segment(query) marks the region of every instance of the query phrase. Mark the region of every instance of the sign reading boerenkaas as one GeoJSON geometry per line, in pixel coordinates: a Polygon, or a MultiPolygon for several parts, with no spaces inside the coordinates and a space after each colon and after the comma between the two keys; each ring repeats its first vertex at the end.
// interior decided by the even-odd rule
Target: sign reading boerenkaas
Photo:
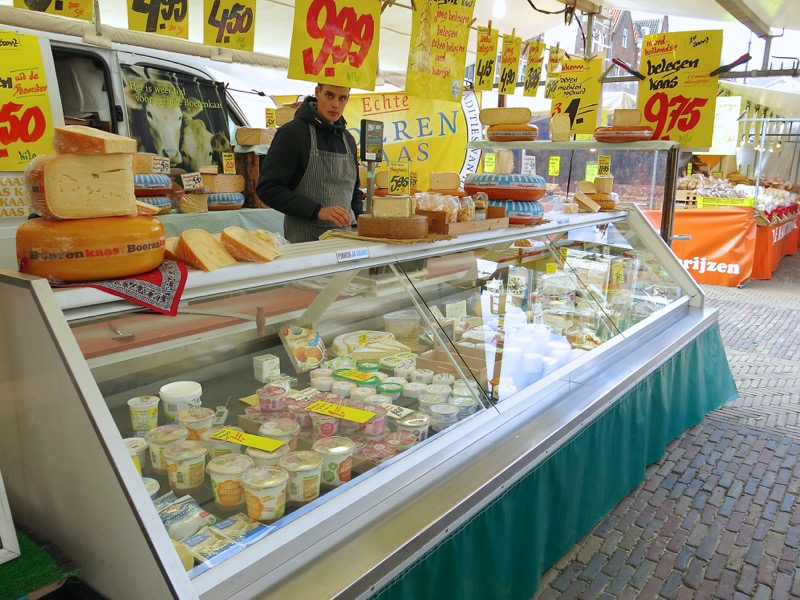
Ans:
{"type": "Polygon", "coordinates": [[[498,39],[498,30],[485,27],[479,25],[477,35],[474,89],[482,91],[491,91],[494,85],[498,39]]]}
{"type": "Polygon", "coordinates": [[[640,71],[646,79],[639,83],[638,106],[642,113],[643,121],[654,128],[654,139],[675,141],[688,148],[708,147],[712,143],[716,96],[718,88],[718,76],[710,76],[711,72],[720,67],[722,40],[722,30],[652,34],[644,37],[643,41],[640,71]]]}
{"type": "Polygon", "coordinates": [[[418,0],[413,6],[411,39],[406,80],[406,91],[409,95],[454,102],[460,102],[465,69],[467,45],[470,31],[469,27],[476,0],[448,0],[444,2],[437,0],[418,0]]]}
{"type": "Polygon", "coordinates": [[[551,118],[557,114],[565,113],[570,116],[572,134],[592,134],[596,128],[599,113],[601,85],[599,81],[602,71],[602,59],[595,58],[588,60],[579,59],[563,61],[561,65],[561,72],[551,97],[551,118]]]}
{"type": "Polygon", "coordinates": [[[380,31],[380,16],[381,2],[374,0],[296,0],[288,73],[289,78],[373,91],[376,80],[380,31]]]}

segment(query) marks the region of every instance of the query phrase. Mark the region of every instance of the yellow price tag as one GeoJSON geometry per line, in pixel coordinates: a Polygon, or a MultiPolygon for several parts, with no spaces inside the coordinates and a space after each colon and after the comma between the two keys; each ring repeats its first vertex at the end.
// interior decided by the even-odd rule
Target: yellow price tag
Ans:
{"type": "Polygon", "coordinates": [[[554,263],[547,263],[546,266],[546,273],[549,274],[555,274],[557,271],[557,265],[554,263]]]}
{"type": "Polygon", "coordinates": [[[595,177],[597,177],[599,173],[599,168],[598,163],[587,163],[585,166],[585,175],[584,179],[587,181],[594,181],[595,177]]]}
{"type": "Polygon", "coordinates": [[[598,175],[610,175],[610,169],[611,159],[610,155],[598,155],[598,175]]]}
{"type": "Polygon", "coordinates": [[[159,34],[188,40],[188,12],[186,3],[171,3],[162,7],[162,2],[128,2],[128,30],[159,34]]]}
{"type": "Polygon", "coordinates": [[[548,176],[554,177],[560,175],[560,164],[561,156],[550,156],[548,162],[548,176]]]}
{"type": "Polygon", "coordinates": [[[411,178],[410,167],[410,163],[403,161],[390,161],[388,166],[389,180],[389,195],[410,195],[410,184],[411,178]]]}
{"type": "Polygon", "coordinates": [[[485,173],[494,173],[496,169],[496,153],[489,152],[484,154],[484,167],[483,169],[485,173]]]}
{"type": "Polygon", "coordinates": [[[207,12],[204,16],[204,32],[203,41],[205,45],[252,52],[254,47],[255,20],[256,0],[218,0],[212,3],[206,2],[205,7],[207,12]]]}
{"type": "Polygon", "coordinates": [[[339,405],[322,401],[316,401],[306,407],[306,410],[359,423],[364,423],[376,415],[374,412],[339,405]]]}
{"type": "Polygon", "coordinates": [[[686,176],[688,177],[692,175],[693,169],[693,163],[689,162],[686,166],[686,176]]]}
{"type": "Polygon", "coordinates": [[[273,128],[277,127],[276,108],[265,108],[265,122],[266,120],[265,128],[273,128]]]}
{"type": "Polygon", "coordinates": [[[352,380],[352,381],[363,382],[368,381],[376,377],[374,374],[367,373],[353,369],[349,369],[344,371],[336,371],[336,377],[352,380]]]}
{"type": "Polygon", "coordinates": [[[223,172],[225,174],[236,174],[235,154],[232,152],[222,152],[223,172]]]}
{"type": "Polygon", "coordinates": [[[230,442],[262,450],[268,452],[273,452],[285,443],[282,441],[273,439],[257,435],[248,434],[231,429],[226,428],[222,428],[210,435],[210,437],[217,440],[230,442]]]}
{"type": "Polygon", "coordinates": [[[240,398],[240,401],[251,406],[259,406],[259,400],[257,395],[255,394],[246,397],[240,398]]]}

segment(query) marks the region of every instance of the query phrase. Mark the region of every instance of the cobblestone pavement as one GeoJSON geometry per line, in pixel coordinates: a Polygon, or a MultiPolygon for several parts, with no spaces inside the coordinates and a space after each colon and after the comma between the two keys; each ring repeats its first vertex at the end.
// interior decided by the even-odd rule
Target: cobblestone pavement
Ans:
{"type": "Polygon", "coordinates": [[[785,258],[770,281],[751,281],[742,289],[704,286],[707,305],[718,308],[720,325],[728,359],[741,397],[714,411],[667,446],[664,458],[648,467],[646,480],[624,499],[543,576],[534,600],[599,599],[748,599],[765,600],[800,599],[800,464],[797,459],[800,454],[800,254],[785,258]]]}

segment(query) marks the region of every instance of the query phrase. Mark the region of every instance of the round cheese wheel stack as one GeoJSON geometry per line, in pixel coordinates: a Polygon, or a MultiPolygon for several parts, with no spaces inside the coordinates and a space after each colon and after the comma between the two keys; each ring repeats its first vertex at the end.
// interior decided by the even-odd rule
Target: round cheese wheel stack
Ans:
{"type": "Polygon", "coordinates": [[[161,222],[157,218],[146,216],[132,216],[54,221],[39,218],[26,221],[19,226],[16,235],[16,250],[19,271],[43,277],[55,282],[77,282],[126,277],[141,274],[158,267],[164,258],[164,231],[161,222]]]}
{"type": "Polygon", "coordinates": [[[538,126],[527,124],[506,124],[490,125],[485,133],[488,140],[500,142],[515,141],[535,141],[538,137],[538,126]]]}
{"type": "Polygon", "coordinates": [[[490,200],[503,200],[534,201],[546,195],[546,182],[542,177],[535,175],[478,173],[468,175],[463,186],[467,194],[471,195],[481,192],[485,193],[490,200]]]}
{"type": "Polygon", "coordinates": [[[421,215],[414,215],[410,217],[384,218],[377,218],[367,213],[358,216],[358,235],[365,237],[392,239],[415,239],[424,238],[428,233],[428,218],[421,215]]]}
{"type": "Polygon", "coordinates": [[[241,208],[244,204],[245,199],[243,193],[233,192],[228,193],[209,193],[207,196],[207,202],[208,210],[232,210],[241,208]]]}
{"type": "Polygon", "coordinates": [[[544,212],[543,206],[539,201],[528,202],[512,201],[490,200],[488,206],[495,206],[504,208],[509,219],[509,224],[524,225],[534,225],[542,221],[544,212]]]}
{"type": "Polygon", "coordinates": [[[648,141],[652,139],[655,131],[649,126],[619,126],[615,127],[611,127],[599,127],[595,129],[593,136],[598,142],[615,143],[621,143],[641,141],[648,141]]]}
{"type": "Polygon", "coordinates": [[[134,192],[137,198],[152,196],[164,196],[171,192],[172,188],[172,181],[169,175],[161,174],[152,173],[148,174],[133,174],[134,188],[134,192]]]}

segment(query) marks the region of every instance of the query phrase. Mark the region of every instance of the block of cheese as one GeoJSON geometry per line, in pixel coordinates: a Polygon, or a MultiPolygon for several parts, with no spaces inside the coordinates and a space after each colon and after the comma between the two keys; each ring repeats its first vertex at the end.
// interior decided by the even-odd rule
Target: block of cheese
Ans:
{"type": "Polygon", "coordinates": [[[89,155],[69,154],[50,154],[37,157],[27,165],[25,175],[26,195],[31,211],[41,216],[56,219],[75,219],[111,216],[131,216],[137,214],[132,169],[132,154],[89,155]]]}
{"type": "Polygon", "coordinates": [[[179,237],[177,236],[165,238],[164,252],[165,250],[164,258],[172,260],[179,260],[177,256],[177,248],[179,237]]]}
{"type": "Polygon", "coordinates": [[[220,243],[214,239],[210,233],[201,229],[190,229],[182,233],[179,238],[176,249],[176,256],[182,261],[204,271],[212,271],[221,267],[237,264],[236,259],[230,255],[220,243]]]}
{"type": "Polygon", "coordinates": [[[571,121],[569,115],[561,113],[553,116],[550,122],[550,135],[551,141],[560,142],[569,141],[571,133],[571,121]]]}
{"type": "Polygon", "coordinates": [[[86,154],[137,153],[137,143],[135,139],[107,132],[94,128],[81,125],[67,125],[62,127],[55,127],[52,141],[54,149],[59,153],[86,154]]]}
{"type": "Polygon", "coordinates": [[[410,217],[415,214],[415,199],[410,196],[391,196],[379,197],[373,197],[371,214],[377,218],[391,218],[410,217]]]}
{"type": "Polygon", "coordinates": [[[136,200],[137,214],[139,215],[154,216],[160,213],[160,208],[151,204],[150,204],[136,200]]]}
{"type": "Polygon", "coordinates": [[[601,208],[599,204],[593,200],[583,192],[579,191],[575,193],[574,198],[575,202],[581,207],[581,211],[590,212],[598,212],[601,208]]]}
{"type": "Polygon", "coordinates": [[[593,193],[596,191],[594,183],[589,181],[578,181],[578,191],[585,193],[593,193]]]}
{"type": "Polygon", "coordinates": [[[441,190],[456,189],[461,186],[461,179],[459,173],[453,172],[432,172],[430,176],[430,181],[429,190],[441,190]]]}
{"type": "Polygon", "coordinates": [[[133,155],[132,168],[134,174],[170,174],[170,162],[168,158],[152,153],[137,153],[133,155]]]}
{"type": "Polygon", "coordinates": [[[236,260],[246,262],[270,262],[281,255],[281,252],[273,245],[266,242],[254,233],[237,226],[231,226],[223,229],[221,236],[221,241],[223,246],[236,260]]]}
{"type": "Polygon", "coordinates": [[[210,165],[203,165],[198,167],[198,172],[203,175],[217,175],[219,172],[219,167],[215,163],[210,165]]]}
{"type": "Polygon", "coordinates": [[[278,127],[289,122],[293,120],[296,112],[298,108],[292,107],[280,107],[275,109],[276,119],[276,124],[278,127]]]}
{"type": "Polygon", "coordinates": [[[244,176],[235,174],[201,174],[203,185],[209,193],[233,193],[242,192],[245,187],[244,176]]]}
{"type": "Polygon", "coordinates": [[[359,330],[350,333],[342,334],[334,338],[332,345],[332,349],[338,356],[353,355],[360,349],[375,349],[386,356],[403,352],[407,352],[411,349],[395,339],[394,334],[385,331],[363,330],[359,330]]]}
{"type": "Polygon", "coordinates": [[[604,175],[595,177],[594,182],[594,191],[601,193],[610,194],[613,190],[613,184],[614,180],[613,176],[609,175],[604,175]]]}
{"type": "Polygon", "coordinates": [[[639,126],[641,119],[641,112],[637,109],[615,109],[613,113],[612,124],[615,127],[639,126]]]}
{"type": "Polygon", "coordinates": [[[421,215],[413,215],[409,217],[379,218],[369,214],[358,215],[358,232],[359,236],[381,239],[420,239],[426,237],[428,233],[428,218],[421,215]]]}
{"type": "Polygon", "coordinates": [[[274,128],[262,128],[240,127],[236,131],[236,140],[237,144],[245,146],[260,145],[267,145],[271,143],[274,137],[276,129],[274,128]]]}
{"type": "MultiPolygon", "coordinates": [[[[388,171],[377,171],[375,174],[375,188],[388,189],[389,185],[389,175],[388,171]]],[[[411,171],[410,176],[410,185],[412,188],[416,188],[418,173],[414,171],[411,171]]]]}
{"type": "Polygon", "coordinates": [[[485,125],[514,124],[526,124],[531,120],[532,114],[530,109],[526,107],[505,107],[501,108],[485,108],[480,110],[479,117],[480,122],[485,125]]]}
{"type": "Polygon", "coordinates": [[[127,277],[147,272],[159,266],[164,258],[164,231],[160,220],[150,216],[127,216],[57,221],[40,218],[28,220],[19,225],[16,235],[16,252],[19,271],[47,278],[52,281],[77,282],[127,277]]]}
{"type": "Polygon", "coordinates": [[[184,192],[179,195],[178,202],[178,210],[182,213],[189,213],[208,212],[208,205],[207,194],[201,193],[184,192]]]}

